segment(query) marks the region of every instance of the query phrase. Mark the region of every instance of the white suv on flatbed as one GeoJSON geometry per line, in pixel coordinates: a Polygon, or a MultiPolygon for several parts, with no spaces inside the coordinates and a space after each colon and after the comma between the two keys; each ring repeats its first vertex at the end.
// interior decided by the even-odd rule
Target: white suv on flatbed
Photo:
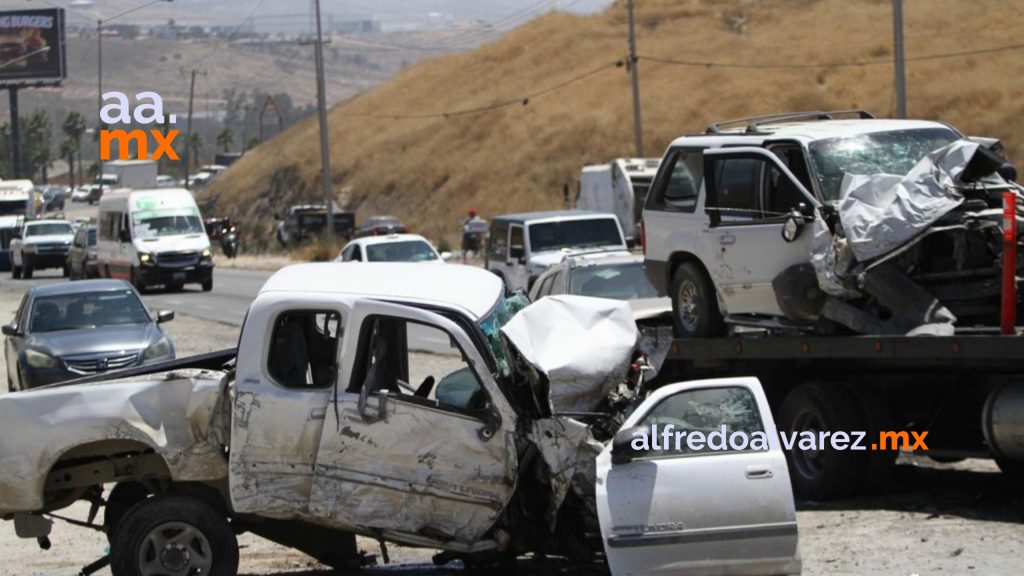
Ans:
{"type": "MultiPolygon", "coordinates": [[[[738,129],[712,123],[703,134],[680,137],[669,146],[646,201],[643,217],[646,273],[659,294],[672,297],[677,335],[685,337],[711,337],[725,335],[727,326],[759,326],[812,331],[826,298],[815,280],[811,260],[815,235],[810,228],[817,218],[835,231],[841,184],[846,175],[906,174],[930,153],[964,137],[944,122],[875,119],[862,110],[844,112],[795,114],[741,120],[738,129]],[[780,280],[788,282],[785,294],[778,288],[780,280]]],[[[925,238],[911,248],[917,263],[900,271],[963,319],[969,313],[988,312],[993,299],[991,279],[998,271],[998,254],[992,253],[991,226],[982,238],[969,226],[959,224],[967,238],[954,241],[939,234],[919,234],[925,238]],[[971,271],[974,284],[968,284],[966,271],[971,271]],[[957,253],[954,242],[965,242],[957,253]]],[[[848,300],[859,307],[852,315],[875,313],[870,295],[861,294],[861,300],[848,300]]],[[[992,208],[979,199],[977,215],[992,208]]],[[[886,311],[871,317],[884,325],[886,311]]]]}

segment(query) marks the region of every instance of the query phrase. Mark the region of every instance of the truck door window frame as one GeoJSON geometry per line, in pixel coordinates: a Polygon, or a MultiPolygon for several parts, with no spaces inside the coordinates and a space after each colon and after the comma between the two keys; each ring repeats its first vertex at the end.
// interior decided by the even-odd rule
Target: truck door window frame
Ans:
{"type": "MultiPolygon", "coordinates": [[[[762,149],[765,155],[743,151],[734,153],[713,155],[705,158],[705,211],[709,217],[709,224],[712,228],[726,226],[743,226],[784,223],[789,215],[765,215],[763,211],[765,191],[768,185],[771,170],[777,171],[779,178],[788,178],[797,193],[805,199],[809,205],[816,205],[818,200],[805,197],[798,187],[803,185],[791,175],[779,168],[772,159],[781,164],[780,160],[770,151],[762,149]],[[750,212],[741,211],[739,215],[734,214],[732,219],[724,220],[717,204],[718,187],[722,169],[720,164],[731,160],[748,160],[760,163],[759,173],[755,178],[755,191],[754,199],[756,204],[750,212]],[[709,165],[713,165],[712,170],[708,170],[709,165]]],[[[814,193],[808,192],[812,198],[814,193]]]]}
{"type": "MultiPolygon", "coordinates": [[[[427,408],[471,418],[486,424],[491,416],[492,399],[477,366],[469,360],[469,356],[452,334],[441,326],[410,318],[385,314],[372,314],[365,317],[359,328],[359,339],[353,365],[350,371],[349,383],[344,393],[349,394],[362,394],[364,388],[368,385],[367,376],[372,363],[370,357],[374,336],[374,324],[381,319],[404,323],[405,327],[404,333],[405,341],[397,353],[404,355],[402,373],[395,375],[399,380],[404,376],[408,381],[408,325],[413,324],[424,326],[448,335],[452,346],[459,351],[459,359],[472,373],[477,385],[477,390],[474,394],[482,394],[480,409],[476,410],[442,403],[436,399],[436,389],[443,377],[436,378],[434,384],[435,399],[423,398],[405,390],[399,390],[397,394],[389,391],[388,400],[392,400],[406,402],[427,408]]],[[[410,389],[415,389],[421,383],[406,382],[410,389]]]]}
{"type": "MultiPolygon", "coordinates": [[[[340,310],[325,308],[298,308],[280,310],[275,313],[270,323],[271,328],[269,336],[269,343],[262,361],[264,374],[268,381],[281,388],[291,391],[321,391],[329,389],[339,381],[341,368],[340,361],[341,345],[344,338],[344,316],[340,310]],[[283,382],[272,363],[282,319],[287,315],[304,316],[314,316],[325,315],[324,321],[329,324],[332,320],[336,322],[334,336],[325,338],[334,340],[333,352],[330,357],[332,361],[326,382],[319,383],[311,365],[309,347],[305,344],[307,363],[307,376],[313,382],[306,384],[295,384],[283,382]]],[[[313,328],[322,334],[330,330],[328,325],[323,331],[318,326],[313,328]]]]}

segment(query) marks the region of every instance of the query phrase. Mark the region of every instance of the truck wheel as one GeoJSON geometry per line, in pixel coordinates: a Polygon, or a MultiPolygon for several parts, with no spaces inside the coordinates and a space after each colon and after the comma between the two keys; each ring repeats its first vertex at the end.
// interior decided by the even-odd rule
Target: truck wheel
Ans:
{"type": "MultiPolygon", "coordinates": [[[[808,383],[791,390],[780,407],[779,429],[791,434],[809,431],[817,436],[819,432],[849,432],[866,430],[866,422],[862,415],[860,403],[855,395],[843,384],[833,383],[827,386],[817,383],[808,383]]],[[[800,449],[799,435],[794,445],[786,454],[794,491],[799,497],[814,500],[823,500],[848,496],[865,484],[869,470],[868,451],[837,451],[829,447],[815,451],[800,449]]]]}
{"type": "Polygon", "coordinates": [[[135,482],[123,482],[114,486],[106,500],[106,504],[104,508],[104,530],[108,537],[108,540],[112,542],[117,526],[128,511],[137,504],[147,499],[150,495],[148,490],[140,484],[135,482]]]}
{"type": "Polygon", "coordinates": [[[208,292],[212,291],[213,287],[213,280],[211,277],[211,279],[204,282],[202,282],[201,287],[202,287],[202,291],[207,292],[208,292]]]}
{"type": "Polygon", "coordinates": [[[694,262],[685,262],[677,268],[672,278],[671,295],[673,311],[673,319],[676,335],[681,338],[701,338],[722,336],[725,332],[725,325],[717,301],[717,296],[712,283],[703,270],[694,262]]]}
{"type": "Polygon", "coordinates": [[[124,514],[115,530],[111,547],[111,571],[114,576],[160,576],[170,574],[183,574],[209,576],[235,576],[238,570],[239,552],[236,535],[224,515],[198,499],[188,496],[169,494],[147,499],[137,504],[124,514]]]}

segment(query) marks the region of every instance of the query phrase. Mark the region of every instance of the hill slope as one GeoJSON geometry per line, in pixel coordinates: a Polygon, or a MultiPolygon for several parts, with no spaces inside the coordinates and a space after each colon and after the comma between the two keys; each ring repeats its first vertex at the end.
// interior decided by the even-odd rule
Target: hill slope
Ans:
{"type": "MultiPolygon", "coordinates": [[[[334,189],[340,203],[358,211],[359,220],[376,213],[393,213],[432,238],[457,238],[456,220],[472,205],[486,216],[507,211],[560,207],[563,184],[577,179],[581,165],[633,154],[629,74],[613,64],[627,54],[625,2],[619,1],[600,15],[586,16],[553,13],[533,21],[472,52],[423,61],[378,88],[335,106],[329,115],[334,189]],[[485,113],[442,116],[433,114],[487,106],[549,89],[603,66],[587,78],[519,103],[485,113]]],[[[891,3],[887,0],[770,0],[638,0],[638,49],[641,55],[687,61],[758,64],[810,64],[891,59],[891,3]]],[[[671,139],[718,119],[781,111],[862,107],[887,116],[894,107],[893,73],[890,63],[797,69],[686,66],[641,59],[640,72],[647,156],[658,156],[671,139]]],[[[910,116],[945,120],[969,133],[1002,137],[1012,154],[1022,149],[1016,136],[1024,126],[1024,101],[1016,96],[1024,89],[1024,51],[1012,51],[908,62],[908,106],[910,116]]],[[[316,118],[298,125],[242,158],[206,194],[217,210],[246,219],[250,231],[270,233],[273,213],[290,203],[318,198],[320,165],[316,118]]],[[[915,0],[905,3],[906,42],[908,58],[1015,44],[1024,0],[915,0]]]]}

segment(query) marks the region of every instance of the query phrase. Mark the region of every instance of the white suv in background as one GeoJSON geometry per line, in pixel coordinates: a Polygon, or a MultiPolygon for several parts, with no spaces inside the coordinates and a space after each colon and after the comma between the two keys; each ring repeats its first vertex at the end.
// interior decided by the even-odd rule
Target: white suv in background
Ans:
{"type": "Polygon", "coordinates": [[[566,256],[582,252],[611,251],[629,251],[619,222],[615,214],[577,210],[555,211],[511,214],[496,217],[491,222],[486,251],[486,268],[503,279],[508,290],[529,290],[536,279],[550,267],[562,261],[566,256]]]}
{"type": "MultiPolygon", "coordinates": [[[[846,175],[906,174],[931,152],[964,138],[947,124],[929,121],[876,119],[862,111],[781,115],[732,121],[738,128],[724,129],[724,123],[710,125],[704,134],[681,137],[670,144],[644,206],[643,221],[646,275],[659,294],[671,296],[676,334],[681,337],[712,337],[724,335],[728,325],[814,332],[828,298],[819,287],[811,262],[815,220],[837,233],[840,187],[846,175]]],[[[979,302],[992,299],[983,285],[936,285],[942,263],[923,260],[929,254],[950,254],[954,249],[926,243],[945,241],[932,233],[913,249],[923,255],[902,273],[960,316],[960,310],[976,310],[979,302]]],[[[871,299],[863,294],[837,305],[853,304],[864,308],[849,313],[866,320],[871,299]]],[[[976,262],[970,265],[987,275],[991,271],[976,262]]]]}

